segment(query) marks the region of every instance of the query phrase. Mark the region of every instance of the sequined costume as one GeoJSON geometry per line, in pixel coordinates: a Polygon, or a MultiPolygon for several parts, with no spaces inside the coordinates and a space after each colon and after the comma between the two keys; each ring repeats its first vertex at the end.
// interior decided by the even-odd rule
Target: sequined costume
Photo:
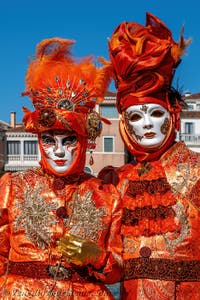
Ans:
{"type": "Polygon", "coordinates": [[[89,57],[77,62],[72,59],[69,49],[73,41],[58,38],[46,39],[38,44],[35,59],[30,63],[26,78],[26,92],[22,94],[31,97],[35,111],[30,111],[24,108],[24,116],[23,121],[26,130],[38,134],[39,145],[41,153],[40,167],[15,173],[6,173],[0,181],[0,299],[8,300],[27,299],[43,300],[64,299],[70,300],[75,299],[114,299],[106,284],[119,280],[121,273],[121,251],[122,247],[119,233],[121,218],[121,210],[119,204],[119,195],[115,188],[110,185],[102,185],[101,181],[91,175],[85,174],[84,169],[87,147],[94,147],[96,137],[101,133],[101,118],[93,109],[98,98],[102,96],[107,87],[109,76],[105,69],[96,69],[89,57]],[[65,163],[70,160],[69,166],[65,163]],[[91,255],[87,256],[88,250],[91,255]],[[68,241],[66,237],[72,239],[68,241]]]}
{"type": "Polygon", "coordinates": [[[179,300],[200,299],[200,231],[199,227],[200,215],[200,155],[188,149],[183,142],[176,142],[175,135],[175,130],[179,130],[181,109],[184,104],[181,95],[171,85],[175,69],[180,62],[180,57],[189,42],[181,36],[179,43],[174,42],[170,31],[163,22],[147,12],[146,26],[131,22],[123,22],[115,30],[109,42],[109,50],[117,92],[117,107],[121,116],[119,129],[123,140],[132,157],[132,161],[124,166],[116,168],[109,166],[100,172],[99,177],[104,178],[105,182],[112,182],[120,192],[122,197],[123,213],[121,230],[124,248],[123,256],[124,260],[125,274],[121,295],[123,300],[179,300]],[[168,115],[165,122],[159,128],[155,128],[156,120],[162,116],[165,111],[168,115]],[[140,122],[145,135],[136,135],[136,124],[140,122]],[[152,141],[156,135],[156,129],[160,130],[160,143],[155,145],[152,141]],[[141,144],[146,138],[146,145],[141,144]]]}
{"type": "Polygon", "coordinates": [[[112,299],[108,291],[98,280],[103,279],[103,270],[110,273],[119,253],[120,248],[119,237],[115,236],[118,229],[120,216],[117,203],[118,199],[116,192],[106,186],[102,186],[101,181],[84,175],[74,182],[63,182],[54,176],[45,174],[42,170],[38,168],[13,174],[6,174],[1,180],[0,190],[1,194],[1,224],[0,241],[1,275],[0,279],[1,299],[112,299]],[[85,239],[90,239],[106,250],[94,266],[78,268],[70,266],[61,256],[59,252],[55,250],[56,240],[63,236],[66,232],[77,235],[85,239]],[[57,266],[61,265],[58,272],[55,271],[57,266]],[[109,230],[111,222],[113,224],[111,232],[109,230]]]}

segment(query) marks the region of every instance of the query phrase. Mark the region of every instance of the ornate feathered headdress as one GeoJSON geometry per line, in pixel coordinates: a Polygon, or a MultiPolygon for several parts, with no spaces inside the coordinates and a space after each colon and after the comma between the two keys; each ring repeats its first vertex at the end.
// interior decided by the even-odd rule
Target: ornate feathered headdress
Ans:
{"type": "MultiPolygon", "coordinates": [[[[21,95],[29,96],[32,101],[35,110],[31,111],[24,107],[24,116],[23,120],[26,130],[30,132],[40,134],[43,132],[51,130],[62,130],[76,132],[78,137],[76,155],[75,159],[65,175],[76,175],[82,172],[85,164],[86,150],[88,148],[94,149],[96,137],[100,135],[102,128],[102,120],[106,122],[94,109],[96,104],[103,100],[104,95],[111,79],[111,70],[109,64],[97,69],[94,63],[92,55],[78,60],[72,57],[70,49],[75,41],[59,38],[52,38],[44,40],[37,45],[36,50],[36,56],[29,64],[26,76],[26,91],[21,95]]],[[[43,169],[61,177],[64,174],[57,174],[47,163],[43,154],[40,163],[43,169]]]]}
{"type": "Polygon", "coordinates": [[[108,65],[100,68],[95,67],[92,56],[86,57],[80,60],[72,58],[70,50],[75,41],[59,38],[52,38],[44,40],[37,45],[35,59],[29,65],[26,77],[26,90],[23,94],[31,98],[35,111],[32,112],[24,108],[24,116],[23,120],[27,131],[38,133],[48,130],[59,129],[73,130],[78,133],[94,140],[101,132],[101,117],[93,110],[97,102],[102,101],[106,90],[110,82],[110,69],[108,65]]]}

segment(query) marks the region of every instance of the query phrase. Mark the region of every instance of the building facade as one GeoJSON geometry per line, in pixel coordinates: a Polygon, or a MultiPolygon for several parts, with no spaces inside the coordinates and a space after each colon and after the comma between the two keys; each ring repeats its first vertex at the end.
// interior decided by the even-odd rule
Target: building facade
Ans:
{"type": "Polygon", "coordinates": [[[0,175],[3,172],[5,163],[7,156],[6,147],[5,149],[6,141],[6,133],[9,129],[10,127],[11,129],[11,125],[10,124],[5,122],[1,120],[0,121],[0,175]]]}
{"type": "Polygon", "coordinates": [[[9,129],[6,133],[6,150],[7,154],[4,169],[5,171],[9,171],[13,172],[27,169],[31,167],[38,166],[39,166],[40,154],[38,145],[37,136],[31,133],[28,133],[24,131],[24,127],[22,126],[21,126],[9,129]]]}
{"type": "Polygon", "coordinates": [[[179,139],[185,142],[190,149],[196,152],[200,152],[200,93],[195,94],[191,95],[189,93],[185,95],[185,99],[184,99],[188,107],[182,111],[181,116],[181,126],[179,135],[179,139]]]}

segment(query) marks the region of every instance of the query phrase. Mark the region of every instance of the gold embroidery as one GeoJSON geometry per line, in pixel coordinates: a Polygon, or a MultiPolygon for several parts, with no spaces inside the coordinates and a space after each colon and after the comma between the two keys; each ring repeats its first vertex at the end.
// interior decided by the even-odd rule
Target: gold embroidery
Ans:
{"type": "Polygon", "coordinates": [[[95,242],[99,239],[99,232],[102,232],[106,227],[101,217],[107,216],[106,212],[105,207],[101,207],[97,208],[95,207],[95,203],[92,199],[93,191],[86,191],[84,196],[80,196],[77,191],[74,195],[74,201],[69,204],[69,208],[72,212],[72,215],[70,217],[69,227],[70,229],[69,233],[80,237],[85,239],[89,239],[95,242]]]}
{"type": "Polygon", "coordinates": [[[143,104],[141,108],[140,107],[141,112],[142,110],[146,115],[148,108],[149,107],[143,104]]]}
{"type": "Polygon", "coordinates": [[[17,216],[14,222],[14,228],[15,232],[19,231],[20,229],[24,229],[27,237],[35,244],[40,248],[43,249],[49,244],[51,236],[49,229],[49,227],[57,222],[56,217],[52,214],[50,214],[51,211],[56,209],[58,205],[54,202],[46,202],[45,200],[46,196],[41,193],[42,188],[35,188],[31,189],[29,186],[29,189],[25,189],[24,194],[24,201],[17,199],[15,202],[16,207],[20,210],[20,213],[17,213],[17,216]]]}
{"type": "Polygon", "coordinates": [[[123,243],[124,253],[128,253],[132,254],[136,251],[136,247],[137,248],[135,243],[131,238],[124,236],[123,241],[123,243]]]}
{"type": "Polygon", "coordinates": [[[168,118],[165,118],[164,122],[161,127],[161,133],[164,135],[166,135],[169,130],[170,126],[170,123],[168,118]]]}
{"type": "Polygon", "coordinates": [[[176,203],[173,208],[176,214],[176,216],[179,220],[181,225],[181,231],[179,236],[175,239],[171,239],[167,237],[167,234],[163,234],[163,235],[166,245],[168,248],[171,254],[174,254],[174,248],[183,241],[190,232],[189,223],[188,225],[187,218],[183,204],[180,202],[178,203],[176,203]]]}
{"type": "Polygon", "coordinates": [[[177,193],[181,193],[184,195],[193,184],[194,183],[197,181],[197,177],[194,175],[193,177],[191,173],[192,173],[190,168],[188,164],[182,163],[178,163],[176,169],[176,175],[175,180],[176,181],[172,182],[172,189],[175,194],[177,193]]]}
{"type": "Polygon", "coordinates": [[[145,163],[141,163],[141,166],[138,170],[138,175],[139,177],[145,174],[150,171],[151,171],[152,168],[150,163],[148,162],[143,162],[145,163]]]}
{"type": "Polygon", "coordinates": [[[124,118],[126,129],[127,127],[128,132],[130,135],[134,135],[136,139],[140,141],[142,140],[142,136],[136,134],[134,130],[133,129],[133,128],[129,122],[130,122],[131,118],[131,116],[132,112],[128,113],[129,112],[125,112],[124,114],[124,118]]]}

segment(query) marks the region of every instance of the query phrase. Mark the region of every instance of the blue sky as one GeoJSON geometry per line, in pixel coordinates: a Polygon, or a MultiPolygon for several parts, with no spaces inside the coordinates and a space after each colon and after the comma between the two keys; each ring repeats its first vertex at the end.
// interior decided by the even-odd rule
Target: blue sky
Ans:
{"type": "MultiPolygon", "coordinates": [[[[192,0],[188,1],[182,0],[140,0],[134,1],[126,0],[122,1],[118,0],[80,1],[68,0],[48,0],[8,0],[6,1],[0,0],[0,36],[1,40],[0,51],[1,65],[0,70],[1,74],[0,85],[1,93],[0,98],[1,104],[0,115],[0,119],[8,123],[10,119],[10,112],[15,111],[17,114],[17,122],[21,122],[23,114],[21,108],[24,106],[31,107],[29,98],[21,97],[21,94],[24,90],[24,80],[29,57],[35,53],[36,44],[43,39],[53,37],[59,37],[73,39],[77,42],[72,49],[74,55],[79,57],[93,54],[95,57],[102,56],[108,59],[107,40],[120,22],[127,21],[137,22],[144,25],[147,11],[157,16],[171,29],[174,39],[178,41],[182,25],[184,24],[185,30],[185,38],[193,38],[192,44],[188,47],[187,52],[177,70],[174,80],[174,86],[179,85],[183,92],[189,91],[193,94],[200,92],[200,78],[199,74],[200,66],[200,28],[199,5],[197,0],[192,0]]],[[[109,89],[115,91],[112,84],[109,89]]]]}

